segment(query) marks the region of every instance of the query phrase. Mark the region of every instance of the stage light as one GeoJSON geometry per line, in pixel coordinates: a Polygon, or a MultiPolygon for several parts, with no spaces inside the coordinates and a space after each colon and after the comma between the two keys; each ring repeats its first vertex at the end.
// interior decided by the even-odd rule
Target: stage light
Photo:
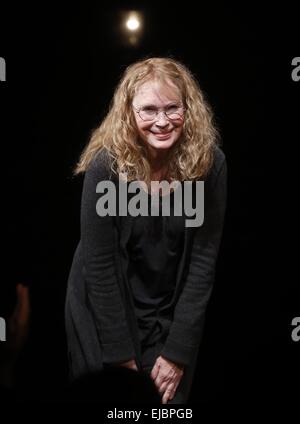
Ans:
{"type": "Polygon", "coordinates": [[[141,45],[144,33],[144,15],[141,11],[135,10],[123,10],[119,12],[119,29],[120,29],[119,33],[120,41],[124,46],[131,47],[135,48],[141,45]]]}
{"type": "Polygon", "coordinates": [[[140,22],[137,18],[136,16],[130,16],[127,21],[126,23],[126,27],[131,31],[136,31],[140,26],[140,22]]]}
{"type": "Polygon", "coordinates": [[[144,18],[143,14],[139,11],[135,10],[121,12],[120,27],[122,39],[123,44],[128,46],[135,47],[140,46],[143,35],[144,29],[144,18]]]}

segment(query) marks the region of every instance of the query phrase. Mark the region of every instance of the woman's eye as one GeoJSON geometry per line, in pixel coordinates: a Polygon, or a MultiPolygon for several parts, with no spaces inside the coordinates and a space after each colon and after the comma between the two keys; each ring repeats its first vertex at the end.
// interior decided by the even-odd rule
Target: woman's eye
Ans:
{"type": "Polygon", "coordinates": [[[142,109],[143,111],[148,112],[154,112],[157,110],[153,107],[146,107],[142,109]]]}
{"type": "Polygon", "coordinates": [[[173,106],[169,106],[167,109],[167,113],[171,113],[176,111],[178,110],[178,106],[176,105],[171,105],[173,106]]]}

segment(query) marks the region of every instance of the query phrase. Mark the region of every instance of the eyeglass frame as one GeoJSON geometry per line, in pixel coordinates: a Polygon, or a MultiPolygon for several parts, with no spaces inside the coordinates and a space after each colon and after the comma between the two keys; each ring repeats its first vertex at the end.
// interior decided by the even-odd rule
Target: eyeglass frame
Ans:
{"type": "MultiPolygon", "coordinates": [[[[170,118],[164,108],[157,108],[155,116],[153,119],[146,119],[148,120],[143,119],[140,115],[140,112],[142,108],[143,107],[137,108],[132,104],[133,109],[136,111],[142,121],[146,122],[150,122],[156,120],[157,120],[158,115],[162,112],[163,112],[165,116],[168,120],[173,121],[181,118],[170,118]]],[[[182,114],[178,113],[178,115],[182,118],[186,109],[181,102],[181,106],[178,106],[178,108],[181,108],[183,112],[182,114]]]]}

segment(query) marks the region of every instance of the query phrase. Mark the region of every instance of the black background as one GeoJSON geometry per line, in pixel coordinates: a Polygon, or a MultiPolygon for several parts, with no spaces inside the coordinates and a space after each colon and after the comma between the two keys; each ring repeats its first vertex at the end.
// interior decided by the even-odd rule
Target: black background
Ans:
{"type": "Polygon", "coordinates": [[[184,62],[196,76],[215,112],[228,164],[228,203],[224,233],[218,264],[216,284],[207,313],[206,327],[190,401],[202,405],[225,405],[230,409],[243,402],[255,409],[263,405],[292,404],[298,395],[296,383],[299,378],[299,358],[296,354],[297,344],[291,340],[291,319],[299,315],[298,278],[292,271],[293,263],[297,263],[297,238],[294,218],[297,198],[295,163],[297,147],[297,106],[300,84],[291,80],[291,59],[299,54],[295,5],[291,3],[266,9],[255,3],[239,5],[208,2],[193,3],[187,0],[179,5],[149,2],[104,2],[94,5],[83,2],[79,5],[51,3],[4,6],[0,13],[0,54],[7,62],[7,82],[0,83],[2,182],[2,271],[6,297],[2,297],[2,316],[9,314],[14,301],[13,292],[15,283],[22,282],[31,286],[32,308],[31,332],[19,367],[19,385],[25,398],[50,402],[67,383],[67,368],[63,310],[67,279],[74,251],[79,238],[79,214],[82,178],[72,176],[72,170],[92,131],[105,115],[115,87],[127,65],[145,56],[170,55],[184,62]],[[134,48],[125,43],[118,28],[119,12],[136,8],[144,14],[145,29],[140,44],[134,48]]]}

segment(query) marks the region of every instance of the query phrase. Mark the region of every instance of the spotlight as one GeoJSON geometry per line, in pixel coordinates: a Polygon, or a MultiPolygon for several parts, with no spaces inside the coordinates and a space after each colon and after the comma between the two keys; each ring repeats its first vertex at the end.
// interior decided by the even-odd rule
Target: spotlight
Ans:
{"type": "Polygon", "coordinates": [[[124,44],[136,47],[140,44],[142,38],[143,28],[143,16],[141,12],[135,11],[129,11],[123,12],[122,21],[122,26],[123,40],[124,44]]]}
{"type": "Polygon", "coordinates": [[[126,24],[127,29],[131,31],[136,31],[140,26],[140,22],[136,16],[130,16],[127,21],[126,24]]]}

